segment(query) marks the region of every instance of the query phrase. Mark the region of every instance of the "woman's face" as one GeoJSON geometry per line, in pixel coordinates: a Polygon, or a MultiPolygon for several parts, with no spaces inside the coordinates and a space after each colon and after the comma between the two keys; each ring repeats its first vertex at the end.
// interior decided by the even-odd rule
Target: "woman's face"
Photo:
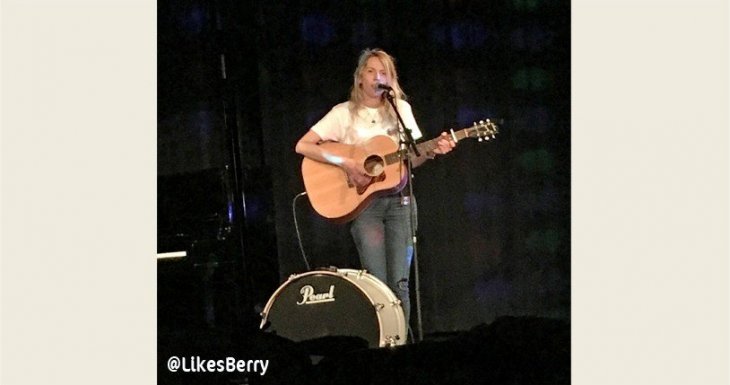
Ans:
{"type": "Polygon", "coordinates": [[[389,84],[390,80],[387,74],[385,67],[379,58],[375,56],[368,58],[365,66],[360,75],[360,85],[367,99],[380,98],[384,90],[378,88],[377,84],[389,84]]]}

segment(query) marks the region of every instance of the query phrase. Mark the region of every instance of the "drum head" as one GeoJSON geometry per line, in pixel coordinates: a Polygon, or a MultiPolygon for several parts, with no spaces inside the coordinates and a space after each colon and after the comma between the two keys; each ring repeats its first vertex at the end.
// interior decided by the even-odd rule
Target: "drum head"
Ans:
{"type": "Polygon", "coordinates": [[[304,341],[318,338],[338,336],[359,337],[366,341],[368,346],[377,347],[380,341],[380,329],[378,317],[374,305],[363,291],[350,281],[335,273],[315,272],[296,277],[286,282],[271,298],[264,313],[264,321],[269,323],[267,330],[294,341],[304,341]]]}

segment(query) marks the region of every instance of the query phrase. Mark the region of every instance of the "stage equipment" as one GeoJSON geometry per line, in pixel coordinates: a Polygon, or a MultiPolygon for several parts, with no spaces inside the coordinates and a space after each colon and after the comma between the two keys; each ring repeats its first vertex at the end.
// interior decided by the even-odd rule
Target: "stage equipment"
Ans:
{"type": "Polygon", "coordinates": [[[326,337],[358,337],[366,341],[369,347],[380,347],[402,345],[406,343],[407,333],[404,313],[400,302],[392,291],[381,281],[364,270],[330,268],[293,275],[276,290],[267,303],[262,313],[261,328],[294,341],[306,341],[326,337]]]}

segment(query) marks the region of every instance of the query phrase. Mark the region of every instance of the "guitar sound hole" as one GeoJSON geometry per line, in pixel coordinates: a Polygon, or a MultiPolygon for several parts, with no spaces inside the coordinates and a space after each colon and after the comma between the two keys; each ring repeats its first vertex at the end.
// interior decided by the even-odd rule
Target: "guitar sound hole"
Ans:
{"type": "Polygon", "coordinates": [[[372,155],[365,159],[364,166],[367,173],[372,176],[377,176],[381,174],[384,170],[384,159],[376,155],[372,155]]]}

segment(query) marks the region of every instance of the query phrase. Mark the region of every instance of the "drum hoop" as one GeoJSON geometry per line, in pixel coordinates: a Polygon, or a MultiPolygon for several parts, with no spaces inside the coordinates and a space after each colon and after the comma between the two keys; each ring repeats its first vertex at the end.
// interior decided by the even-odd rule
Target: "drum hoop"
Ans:
{"type": "Polygon", "coordinates": [[[386,289],[385,293],[389,300],[395,300],[399,300],[398,299],[394,292],[387,285],[387,284],[379,279],[374,275],[370,273],[366,270],[348,269],[339,269],[338,271],[342,272],[345,274],[354,274],[357,278],[351,278],[350,281],[357,281],[361,275],[367,274],[368,278],[375,287],[379,289],[386,289]]]}
{"type": "MultiPolygon", "coordinates": [[[[311,275],[321,274],[341,277],[345,279],[358,289],[369,301],[375,311],[378,320],[379,328],[379,346],[383,346],[385,338],[383,327],[383,321],[381,312],[375,309],[375,302],[371,296],[356,283],[354,279],[342,273],[350,272],[358,274],[367,274],[372,275],[365,270],[349,269],[337,269],[337,271],[323,270],[319,270],[311,271],[299,274],[293,274],[285,281],[280,284],[279,288],[272,294],[262,312],[262,321],[259,328],[263,329],[267,321],[270,309],[273,305],[275,299],[277,299],[279,294],[290,282],[311,275]]],[[[382,281],[378,280],[378,282],[383,283],[382,281]]],[[[373,276],[376,280],[378,278],[373,276]]]]}
{"type": "MultiPolygon", "coordinates": [[[[351,282],[355,282],[356,278],[351,278],[346,275],[347,273],[351,273],[358,277],[361,275],[367,274],[368,278],[377,290],[386,289],[384,293],[389,300],[399,300],[393,291],[387,286],[387,284],[379,279],[374,275],[366,271],[368,270],[346,269],[338,269],[338,271],[342,271],[351,282]]],[[[380,328],[379,332],[380,336],[380,340],[379,344],[381,347],[385,346],[386,342],[385,330],[383,328],[384,325],[381,311],[375,310],[377,316],[380,328]]],[[[355,284],[367,297],[372,305],[376,305],[374,299],[358,285],[355,284]]],[[[405,316],[401,307],[401,321],[405,324],[405,316]]],[[[403,338],[407,338],[407,325],[405,325],[405,329],[403,338]]],[[[381,304],[384,306],[389,306],[393,302],[381,304]]]]}

